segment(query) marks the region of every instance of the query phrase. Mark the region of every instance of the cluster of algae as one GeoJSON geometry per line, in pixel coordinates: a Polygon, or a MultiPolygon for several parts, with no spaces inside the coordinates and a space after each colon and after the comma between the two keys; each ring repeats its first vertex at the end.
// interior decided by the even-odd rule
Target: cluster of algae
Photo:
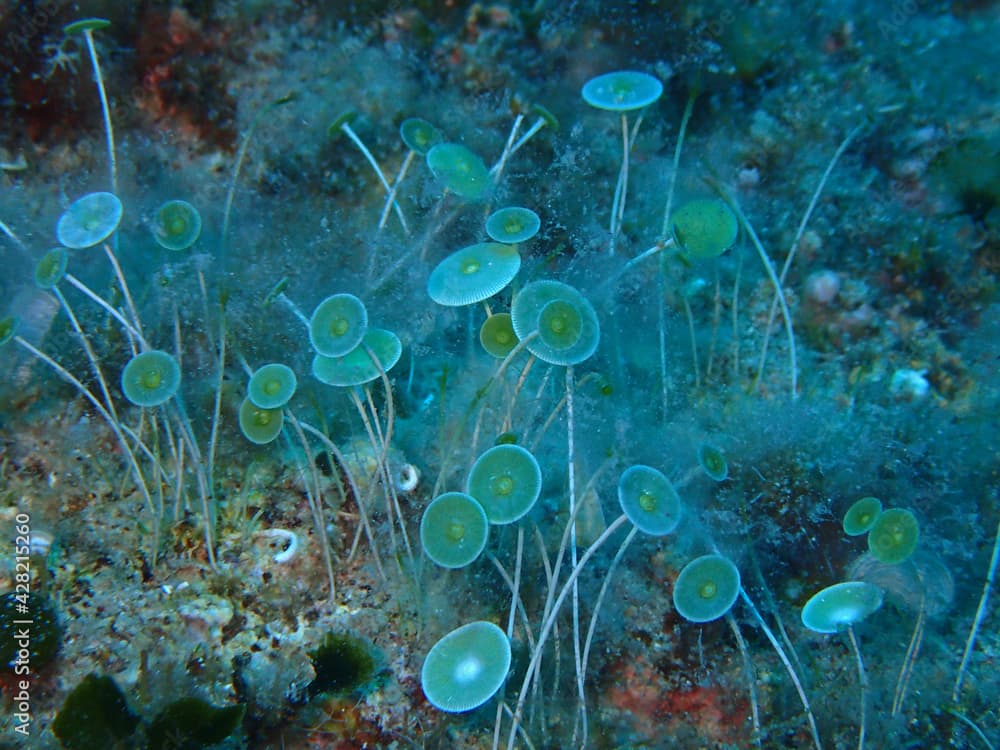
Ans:
{"type": "MultiPolygon", "coordinates": [[[[202,280],[208,336],[189,339],[176,317],[157,318],[149,297],[171,298],[134,268],[117,269],[115,257],[137,239],[120,229],[124,209],[112,167],[112,192],[89,193],[66,208],[55,231],[62,246],[42,255],[34,271],[37,286],[56,296],[83,352],[53,353],[20,335],[14,316],[0,323],[0,340],[18,347],[104,420],[127,460],[125,481],[145,488],[143,553],[155,570],[173,564],[163,542],[174,496],[199,527],[206,570],[221,576],[231,571],[234,528],[224,520],[233,487],[219,467],[259,450],[295,466],[309,507],[309,523],[325,573],[313,572],[314,596],[333,608],[347,599],[344,586],[359,566],[396,593],[405,616],[421,620],[421,635],[404,643],[428,703],[442,712],[472,711],[501,692],[511,715],[497,713],[496,734],[506,730],[508,746],[565,731],[564,741],[582,743],[604,731],[587,709],[595,701],[586,663],[594,638],[622,632],[619,617],[597,619],[618,565],[628,568],[633,539],[682,536],[669,554],[674,569],[658,587],[672,589],[673,609],[688,623],[734,622],[730,610],[745,596],[744,619],[767,628],[740,579],[746,556],[725,530],[694,519],[700,502],[737,480],[717,442],[739,449],[726,435],[710,433],[685,450],[695,467],[623,440],[613,416],[647,407],[663,420],[677,380],[687,381],[689,368],[663,367],[665,327],[634,294],[664,302],[663,284],[683,269],[712,262],[735,247],[754,246],[763,262],[762,280],[778,281],[773,264],[731,191],[713,186],[673,207],[673,185],[666,190],[664,221],[636,239],[633,216],[639,124],[663,93],[661,81],[646,73],[623,71],[596,76],[582,87],[582,102],[615,115],[622,148],[608,200],[597,200],[602,223],[597,257],[551,257],[544,246],[559,208],[532,202],[529,190],[512,202],[506,180],[529,150],[557,124],[544,107],[516,112],[510,134],[492,168],[468,146],[447,140],[428,120],[408,118],[399,127],[407,151],[396,178],[390,178],[353,127],[353,112],[330,126],[360,148],[384,190],[364,203],[369,220],[366,257],[344,262],[338,286],[319,290],[304,278],[263,285],[252,271],[238,287],[228,278],[202,280]],[[547,685],[538,665],[555,658],[549,637],[585,654],[547,687],[570,697],[569,729],[549,725],[532,710],[533,681],[547,685]],[[428,614],[441,606],[435,586],[491,564],[496,574],[460,618],[428,614]],[[82,250],[104,246],[114,274],[110,299],[68,273],[82,250]],[[257,309],[292,345],[283,358],[252,340],[250,325],[229,333],[234,309],[257,309]],[[427,478],[408,505],[387,459],[402,444],[427,478]],[[345,509],[352,515],[354,544],[333,543],[331,516],[345,509]],[[95,307],[84,315],[62,295],[68,282],[95,307]],[[441,331],[419,339],[407,318],[434,319],[441,331]],[[208,375],[184,366],[195,347],[211,364],[208,375]],[[580,586],[593,559],[605,561],[606,575],[580,586]],[[352,460],[341,449],[361,444],[374,465],[352,460]],[[322,296],[308,317],[291,298],[311,299],[322,296]],[[93,322],[102,315],[115,330],[116,345],[93,322]],[[286,309],[302,327],[273,325],[286,309]],[[368,310],[395,330],[368,326],[368,310]],[[213,396],[208,406],[193,397],[207,385],[213,396]],[[616,488],[620,517],[604,521],[612,507],[616,488]],[[615,537],[621,543],[613,557],[602,545],[615,537]],[[583,502],[597,497],[597,513],[583,502]]],[[[849,510],[843,531],[866,534],[871,552],[883,563],[904,565],[917,545],[916,519],[909,510],[866,507],[849,510]]],[[[229,204],[217,231],[188,200],[170,199],[151,215],[148,234],[170,254],[226,244],[229,204]]],[[[800,611],[804,627],[824,633],[851,629],[883,603],[875,585],[859,581],[818,592],[800,611]]],[[[773,379],[795,397],[800,396],[794,334],[781,343],[791,364],[773,379]]],[[[719,325],[699,318],[683,298],[699,386],[697,339],[719,325]]],[[[768,734],[758,722],[753,670],[746,674],[755,722],[746,736],[759,744],[768,734]]],[[[809,700],[792,669],[814,745],[822,745],[809,700]]],[[[772,283],[767,294],[792,330],[782,283],[772,283]]],[[[370,666],[362,655],[357,682],[370,684],[370,666]]],[[[91,36],[105,26],[96,22],[68,29],[91,36]]],[[[52,730],[69,748],[70,734],[55,723],[52,730]]]]}

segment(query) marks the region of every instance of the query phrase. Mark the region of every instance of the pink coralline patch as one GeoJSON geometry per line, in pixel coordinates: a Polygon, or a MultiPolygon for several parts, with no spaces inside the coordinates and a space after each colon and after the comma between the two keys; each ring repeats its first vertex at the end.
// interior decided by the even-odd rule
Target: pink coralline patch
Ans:
{"type": "Polygon", "coordinates": [[[748,737],[747,722],[749,707],[747,700],[735,696],[729,691],[719,686],[689,686],[670,688],[658,671],[642,661],[620,664],[605,696],[605,701],[629,716],[635,731],[645,737],[653,737],[687,728],[706,740],[718,743],[733,743],[748,737]]]}

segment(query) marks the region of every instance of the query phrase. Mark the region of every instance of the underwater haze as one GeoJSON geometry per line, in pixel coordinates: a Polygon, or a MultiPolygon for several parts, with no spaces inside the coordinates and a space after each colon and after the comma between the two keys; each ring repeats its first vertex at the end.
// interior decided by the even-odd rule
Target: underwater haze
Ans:
{"type": "Polygon", "coordinates": [[[830,0],[755,2],[281,2],[0,0],[0,749],[348,749],[995,748],[1000,742],[1000,583],[1000,303],[999,7],[994,3],[830,0]]]}

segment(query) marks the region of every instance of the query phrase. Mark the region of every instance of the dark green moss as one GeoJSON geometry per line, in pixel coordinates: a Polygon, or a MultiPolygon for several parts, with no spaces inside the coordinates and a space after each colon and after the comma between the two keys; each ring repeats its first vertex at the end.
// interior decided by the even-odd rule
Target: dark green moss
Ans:
{"type": "Polygon", "coordinates": [[[131,712],[121,691],[110,677],[90,674],[68,695],[52,724],[52,731],[66,750],[90,750],[115,747],[135,732],[139,717],[131,712]]]}
{"type": "Polygon", "coordinates": [[[0,596],[0,667],[4,673],[13,671],[15,661],[24,655],[19,653],[24,629],[28,632],[27,659],[20,659],[22,664],[27,664],[32,672],[36,672],[51,662],[55,657],[62,641],[63,631],[55,609],[44,595],[32,594],[21,599],[14,591],[0,596]],[[30,622],[30,625],[20,625],[16,622],[30,622]]]}
{"type": "Polygon", "coordinates": [[[318,648],[310,654],[316,676],[309,688],[310,695],[325,693],[346,694],[362,692],[365,687],[372,682],[376,671],[376,661],[371,646],[366,641],[350,635],[331,632],[326,635],[318,648]]]}
{"type": "Polygon", "coordinates": [[[225,740],[239,727],[246,709],[243,705],[216,707],[199,698],[191,697],[177,700],[166,707],[151,722],[147,731],[148,750],[200,750],[225,740]]]}

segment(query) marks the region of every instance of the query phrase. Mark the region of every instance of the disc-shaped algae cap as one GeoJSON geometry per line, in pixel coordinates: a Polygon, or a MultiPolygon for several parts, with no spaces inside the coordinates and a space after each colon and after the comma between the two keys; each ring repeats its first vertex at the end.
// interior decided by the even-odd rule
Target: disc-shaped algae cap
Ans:
{"type": "Polygon", "coordinates": [[[426,157],[428,166],[434,176],[449,190],[466,199],[475,201],[483,198],[490,186],[490,175],[488,170],[480,157],[463,145],[452,143],[439,143],[428,151],[426,157]]]}
{"type": "Polygon", "coordinates": [[[717,555],[705,555],[690,562],[682,570],[675,583],[673,597],[675,608],[680,615],[689,621],[700,623],[714,620],[726,614],[734,604],[739,594],[740,586],[740,575],[735,565],[727,558],[717,555]]]}
{"type": "Polygon", "coordinates": [[[499,525],[512,523],[527,514],[538,499],[541,489],[542,477],[539,465],[534,456],[525,448],[511,444],[503,444],[492,447],[480,455],[470,470],[467,482],[467,491],[483,508],[490,523],[499,525]]]}
{"type": "Polygon", "coordinates": [[[704,472],[713,480],[717,482],[723,482],[728,476],[728,463],[724,454],[720,449],[708,444],[702,444],[699,448],[697,454],[699,464],[704,472]]]}
{"type": "Polygon", "coordinates": [[[850,536],[858,536],[867,532],[871,529],[882,512],[882,503],[877,497],[868,496],[860,499],[852,504],[845,514],[842,523],[845,533],[850,536]]]}
{"type": "Polygon", "coordinates": [[[366,308],[360,299],[350,293],[339,293],[327,297],[316,307],[310,319],[309,330],[311,344],[318,354],[328,357],[342,357],[356,348],[366,334],[368,319],[366,308]]]}
{"type": "Polygon", "coordinates": [[[689,202],[677,209],[671,217],[671,229],[675,242],[688,258],[699,259],[707,259],[717,257],[731,247],[735,241],[738,233],[738,224],[736,216],[726,203],[717,199],[697,199],[689,202]]]}
{"type": "Polygon", "coordinates": [[[296,391],[297,381],[295,374],[288,366],[280,363],[270,363],[259,368],[250,379],[248,387],[248,399],[256,406],[265,409],[274,409],[282,407],[289,401],[296,391]]]}
{"type": "Polygon", "coordinates": [[[919,523],[911,511],[899,508],[891,508],[881,513],[877,518],[868,533],[868,545],[873,556],[881,562],[893,564],[903,562],[915,551],[919,538],[919,523]]]}
{"type": "Polygon", "coordinates": [[[512,323],[518,338],[523,339],[537,330],[538,335],[527,344],[528,349],[540,359],[551,364],[560,365],[576,364],[589,358],[596,350],[599,340],[599,324],[593,308],[583,295],[571,286],[551,280],[544,280],[528,284],[515,296],[511,310],[512,323]]]}
{"type": "Polygon", "coordinates": [[[515,246],[498,243],[478,243],[458,250],[441,261],[430,274],[427,285],[428,293],[433,301],[446,306],[461,306],[477,303],[489,298],[503,289],[512,281],[520,268],[521,258],[515,246]]]}
{"type": "Polygon", "coordinates": [[[437,497],[425,509],[420,526],[420,537],[423,550],[430,560],[445,568],[461,568],[473,562],[481,553],[485,547],[488,535],[489,523],[483,507],[470,495],[459,492],[448,492],[437,497]]]}
{"type": "Polygon", "coordinates": [[[480,341],[485,351],[492,356],[499,359],[505,358],[514,348],[518,344],[518,339],[513,327],[510,315],[506,313],[498,313],[492,315],[485,320],[480,330],[480,341]]]}
{"type": "Polygon", "coordinates": [[[179,365],[173,356],[161,350],[151,350],[139,354],[132,358],[123,369],[121,377],[121,388],[126,398],[135,405],[149,407],[160,405],[175,395],[179,387],[181,376],[179,365]]]}
{"type": "Polygon", "coordinates": [[[618,494],[621,507],[632,523],[643,533],[655,536],[666,535],[673,531],[679,523],[681,511],[681,500],[673,486],[662,473],[651,467],[637,464],[630,467],[622,473],[618,486],[618,494]]]}
{"type": "Polygon", "coordinates": [[[313,375],[324,384],[342,387],[360,385],[372,381],[380,376],[379,366],[372,360],[372,355],[377,359],[382,371],[388,372],[398,361],[402,350],[400,340],[393,332],[382,329],[369,329],[363,338],[362,343],[342,357],[315,356],[312,365],[313,375]]]}
{"type": "Polygon", "coordinates": [[[852,581],[832,585],[818,592],[809,599],[802,609],[801,618],[804,625],[811,630],[821,633],[834,633],[863,619],[880,608],[883,602],[883,590],[876,585],[861,581],[852,581]]]}
{"type": "Polygon", "coordinates": [[[283,424],[284,415],[282,408],[263,408],[256,405],[247,397],[241,404],[238,415],[238,421],[243,434],[250,442],[260,445],[266,444],[272,441],[280,434],[283,424]]]}
{"type": "Polygon", "coordinates": [[[440,131],[427,121],[416,117],[404,119],[400,126],[400,136],[408,148],[421,155],[426,155],[429,150],[443,140],[440,131]]]}
{"type": "Polygon", "coordinates": [[[202,224],[200,213],[192,204],[182,200],[170,200],[161,205],[157,210],[150,225],[156,242],[166,249],[173,251],[183,250],[193,245],[200,235],[202,224]]]}
{"type": "Polygon", "coordinates": [[[523,242],[535,236],[539,230],[541,224],[540,219],[536,213],[530,209],[521,207],[506,207],[496,211],[489,216],[485,223],[485,228],[488,235],[497,242],[511,244],[523,242]]]}
{"type": "Polygon", "coordinates": [[[59,218],[56,231],[58,240],[64,246],[73,249],[81,249],[93,246],[108,238],[117,228],[122,217],[123,209],[122,204],[118,197],[108,192],[96,192],[85,195],[73,202],[59,218]]]}
{"type": "Polygon", "coordinates": [[[463,712],[477,708],[489,700],[499,689],[506,679],[511,661],[511,648],[505,633],[494,624],[486,621],[476,621],[457,628],[440,639],[428,653],[421,670],[421,685],[429,703],[444,712],[463,712]]]}
{"type": "Polygon", "coordinates": [[[36,286],[42,289],[52,289],[61,281],[65,274],[68,261],[68,253],[64,247],[55,247],[45,253],[35,266],[34,279],[36,286]]]}
{"type": "Polygon", "coordinates": [[[617,71],[598,76],[587,81],[582,88],[581,94],[586,103],[599,109],[618,112],[628,111],[648,106],[659,99],[663,90],[662,82],[652,76],[641,72],[631,71],[617,71]]]}

